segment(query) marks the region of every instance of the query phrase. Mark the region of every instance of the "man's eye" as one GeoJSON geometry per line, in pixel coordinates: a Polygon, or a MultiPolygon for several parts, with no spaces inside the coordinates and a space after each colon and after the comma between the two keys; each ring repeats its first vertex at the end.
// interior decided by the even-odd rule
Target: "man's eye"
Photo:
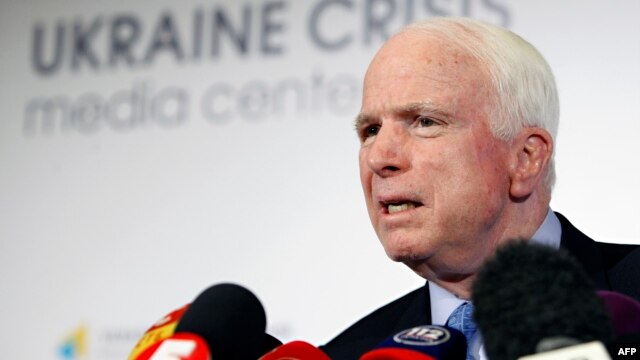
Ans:
{"type": "Polygon", "coordinates": [[[423,117],[419,117],[421,118],[418,118],[420,128],[421,127],[429,127],[437,124],[435,121],[429,118],[423,117]]]}
{"type": "Polygon", "coordinates": [[[378,134],[380,127],[379,125],[370,125],[364,129],[363,134],[364,138],[368,138],[374,136],[378,134]]]}

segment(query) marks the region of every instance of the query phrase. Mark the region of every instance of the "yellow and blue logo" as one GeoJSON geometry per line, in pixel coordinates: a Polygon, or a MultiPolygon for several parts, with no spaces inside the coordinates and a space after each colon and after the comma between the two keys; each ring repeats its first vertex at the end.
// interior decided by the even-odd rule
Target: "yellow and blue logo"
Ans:
{"type": "Polygon", "coordinates": [[[58,348],[58,354],[60,359],[65,360],[78,360],[85,359],[87,352],[87,331],[84,326],[80,326],[66,337],[58,348]]]}

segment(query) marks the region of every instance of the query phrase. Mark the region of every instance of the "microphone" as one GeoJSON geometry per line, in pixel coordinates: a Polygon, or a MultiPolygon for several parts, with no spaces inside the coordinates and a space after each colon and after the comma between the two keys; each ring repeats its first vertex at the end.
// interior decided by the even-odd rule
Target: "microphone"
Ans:
{"type": "Polygon", "coordinates": [[[494,257],[488,261],[479,272],[472,290],[472,300],[475,308],[474,318],[483,336],[486,354],[492,360],[512,360],[527,355],[536,353],[536,349],[543,351],[578,343],[600,342],[606,346],[611,342],[613,332],[610,325],[610,319],[601,300],[596,294],[595,287],[578,262],[566,252],[537,244],[531,244],[524,241],[513,241],[498,249],[494,257]]]}
{"type": "Polygon", "coordinates": [[[265,354],[269,352],[282,345],[282,342],[276,338],[266,333],[265,333],[263,338],[260,344],[260,349],[259,353],[261,354],[265,354]]]}
{"type": "Polygon", "coordinates": [[[203,360],[207,359],[220,360],[253,360],[282,343],[275,338],[265,333],[266,317],[263,307],[255,295],[248,290],[238,285],[225,283],[212,286],[200,293],[193,302],[171,313],[152,326],[143,336],[130,355],[129,360],[171,360],[179,358],[187,360],[203,360]]]}
{"type": "Polygon", "coordinates": [[[154,344],[138,355],[135,359],[140,360],[211,360],[208,347],[204,340],[199,336],[189,333],[177,333],[154,344]]]}
{"type": "Polygon", "coordinates": [[[238,285],[225,283],[212,286],[201,293],[191,304],[180,320],[175,330],[176,333],[183,332],[196,334],[204,339],[210,350],[212,359],[256,360],[261,354],[266,325],[266,317],[263,306],[255,295],[245,288],[238,285]]]}
{"type": "Polygon", "coordinates": [[[614,336],[618,337],[622,336],[635,334],[636,335],[640,334],[640,302],[628,296],[616,292],[601,290],[596,292],[597,294],[603,302],[611,317],[614,336]]]}
{"type": "Polygon", "coordinates": [[[593,342],[584,343],[556,349],[536,354],[520,357],[516,360],[612,360],[603,344],[598,341],[591,341],[593,342]]]}
{"type": "Polygon", "coordinates": [[[598,295],[603,302],[611,317],[614,336],[613,342],[609,348],[609,354],[613,357],[624,355],[633,355],[632,350],[637,351],[640,340],[640,302],[628,296],[615,292],[602,290],[597,292],[598,295]]]}
{"type": "Polygon", "coordinates": [[[151,350],[153,346],[158,345],[161,341],[170,337],[174,334],[175,328],[189,305],[185,305],[164,316],[155,323],[146,331],[138,342],[134,347],[128,358],[130,360],[143,360],[142,354],[151,350]]]}
{"type": "Polygon", "coordinates": [[[432,325],[423,325],[402,331],[387,339],[372,350],[362,355],[359,360],[407,360],[411,359],[420,360],[465,360],[467,345],[465,337],[460,331],[446,326],[432,325]]]}
{"type": "Polygon", "coordinates": [[[275,348],[275,349],[259,358],[259,360],[332,360],[325,353],[316,347],[304,341],[293,341],[288,343],[275,348]]]}

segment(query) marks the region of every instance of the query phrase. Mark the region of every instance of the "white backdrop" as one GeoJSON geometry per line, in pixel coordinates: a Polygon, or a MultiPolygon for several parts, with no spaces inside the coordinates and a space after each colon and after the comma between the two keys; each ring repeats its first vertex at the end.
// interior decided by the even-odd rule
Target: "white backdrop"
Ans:
{"type": "Polygon", "coordinates": [[[124,359],[140,334],[160,316],[189,301],[210,284],[231,281],[245,285],[259,296],[266,308],[269,332],[282,340],[302,339],[321,345],[365,313],[424,283],[406,268],[387,259],[370,226],[361,193],[357,171],[357,140],[351,124],[358,109],[362,76],[370,59],[385,37],[408,20],[438,15],[467,15],[509,27],[540,48],[556,73],[561,99],[561,123],[557,147],[558,180],[551,205],[591,237],[607,242],[640,243],[640,173],[636,145],[640,129],[640,1],[463,0],[209,1],[5,1],[0,2],[0,202],[0,334],[6,358],[37,359],[124,359]],[[61,349],[75,346],[77,352],[64,355],[61,349]]]}

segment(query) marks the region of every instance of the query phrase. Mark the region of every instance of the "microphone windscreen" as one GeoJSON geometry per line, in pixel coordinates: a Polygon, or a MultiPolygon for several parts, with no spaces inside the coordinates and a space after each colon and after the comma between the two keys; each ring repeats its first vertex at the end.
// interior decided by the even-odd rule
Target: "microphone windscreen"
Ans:
{"type": "Polygon", "coordinates": [[[615,292],[602,290],[597,292],[598,295],[603,302],[611,317],[614,335],[617,336],[621,336],[640,333],[640,302],[628,296],[615,292]]]}
{"type": "Polygon", "coordinates": [[[265,334],[266,316],[262,305],[256,296],[248,290],[238,285],[232,284],[217,284],[203,291],[191,304],[180,320],[174,333],[185,332],[194,333],[205,340],[209,348],[212,359],[219,360],[233,359],[238,360],[256,360],[261,354],[261,349],[265,334]]]}
{"type": "Polygon", "coordinates": [[[494,257],[488,261],[479,272],[472,291],[473,303],[475,307],[474,318],[483,336],[487,356],[493,360],[510,360],[534,353],[538,343],[544,339],[562,337],[577,339],[581,342],[598,341],[608,344],[612,337],[612,330],[609,323],[610,319],[601,300],[597,297],[595,287],[578,262],[566,252],[548,247],[523,241],[513,241],[498,249],[494,257]]]}
{"type": "Polygon", "coordinates": [[[282,342],[276,338],[269,334],[265,333],[262,340],[259,353],[261,354],[265,354],[269,352],[282,345],[282,342]]]}

